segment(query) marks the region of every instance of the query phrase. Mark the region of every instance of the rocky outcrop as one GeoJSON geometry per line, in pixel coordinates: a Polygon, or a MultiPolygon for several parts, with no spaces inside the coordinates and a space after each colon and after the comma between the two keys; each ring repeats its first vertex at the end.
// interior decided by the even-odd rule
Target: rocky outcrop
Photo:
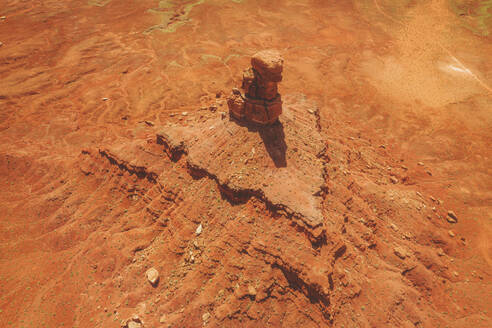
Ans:
{"type": "MultiPolygon", "coordinates": [[[[320,243],[324,238],[323,219],[321,202],[324,189],[324,175],[323,162],[319,157],[324,147],[320,134],[317,128],[316,105],[308,100],[302,95],[289,95],[285,101],[285,113],[277,123],[267,127],[263,126],[253,127],[222,119],[219,115],[193,127],[173,126],[165,127],[162,132],[157,134],[156,142],[164,146],[164,150],[172,160],[185,154],[187,167],[190,174],[196,178],[208,178],[216,182],[224,196],[233,203],[244,203],[253,197],[264,202],[271,211],[284,213],[306,234],[313,243],[320,243]]],[[[272,75],[268,78],[279,80],[279,76],[272,75]]]]}
{"type": "Polygon", "coordinates": [[[271,124],[277,121],[282,112],[282,102],[281,97],[278,91],[277,83],[282,81],[283,60],[279,53],[273,50],[265,50],[257,53],[252,57],[251,62],[252,66],[244,71],[242,86],[244,93],[238,89],[234,88],[231,95],[228,99],[228,104],[231,115],[235,118],[241,120],[261,124],[271,124]]]}

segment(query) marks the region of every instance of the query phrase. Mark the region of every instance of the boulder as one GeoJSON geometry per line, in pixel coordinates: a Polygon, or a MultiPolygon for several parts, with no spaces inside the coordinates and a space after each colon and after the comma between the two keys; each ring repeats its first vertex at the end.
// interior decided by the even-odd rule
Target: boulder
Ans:
{"type": "Polygon", "coordinates": [[[150,268],[150,269],[146,271],[146,276],[149,282],[154,286],[158,284],[159,279],[159,275],[158,271],[154,268],[150,268]]]}
{"type": "Polygon", "coordinates": [[[260,75],[263,80],[274,82],[282,82],[283,59],[278,51],[274,50],[265,50],[257,53],[252,57],[251,62],[253,69],[260,75]]]}

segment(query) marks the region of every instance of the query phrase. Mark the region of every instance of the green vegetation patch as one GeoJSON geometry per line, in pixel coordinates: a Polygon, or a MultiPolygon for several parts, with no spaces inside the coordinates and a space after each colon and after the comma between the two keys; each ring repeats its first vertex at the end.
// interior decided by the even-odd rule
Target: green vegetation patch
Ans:
{"type": "MultiPolygon", "coordinates": [[[[156,30],[166,33],[171,33],[176,31],[180,27],[191,20],[188,17],[193,8],[204,3],[206,0],[200,0],[192,1],[184,5],[183,9],[178,13],[174,11],[177,9],[180,2],[179,0],[161,0],[158,4],[158,8],[150,9],[149,8],[148,12],[154,14],[159,15],[161,23],[153,26],[144,31],[144,34],[148,34],[156,30]]],[[[242,3],[244,0],[231,0],[232,2],[237,3],[242,3]]],[[[96,2],[102,2],[106,1],[108,2],[111,0],[89,0],[96,2]]]]}
{"type": "Polygon", "coordinates": [[[148,34],[155,30],[158,30],[165,33],[170,33],[174,32],[181,26],[188,22],[189,20],[188,16],[194,7],[204,3],[206,0],[199,0],[186,4],[181,12],[177,15],[171,10],[178,5],[172,3],[174,2],[167,0],[159,1],[159,9],[149,9],[148,12],[162,16],[161,17],[161,23],[153,26],[144,31],[144,34],[148,34]]]}
{"type": "Polygon", "coordinates": [[[93,6],[103,7],[108,4],[111,0],[88,0],[88,5],[93,6]]]}
{"type": "Polygon", "coordinates": [[[222,62],[222,58],[218,56],[209,54],[203,54],[201,57],[202,62],[209,63],[207,62],[213,61],[217,61],[222,62]]]}
{"type": "Polygon", "coordinates": [[[173,7],[173,3],[169,0],[163,0],[159,1],[158,7],[162,9],[172,8],[173,7]]]}
{"type": "Polygon", "coordinates": [[[448,0],[450,8],[455,14],[463,19],[463,26],[479,36],[489,36],[492,28],[492,0],[448,0]]]}

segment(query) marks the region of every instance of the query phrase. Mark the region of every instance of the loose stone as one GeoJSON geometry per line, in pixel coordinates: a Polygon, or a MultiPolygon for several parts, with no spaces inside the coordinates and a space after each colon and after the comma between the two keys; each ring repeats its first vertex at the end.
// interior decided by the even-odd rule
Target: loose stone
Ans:
{"type": "Polygon", "coordinates": [[[159,280],[159,275],[158,271],[154,268],[149,268],[151,269],[147,270],[146,275],[149,282],[153,285],[157,285],[157,284],[159,280]]]}

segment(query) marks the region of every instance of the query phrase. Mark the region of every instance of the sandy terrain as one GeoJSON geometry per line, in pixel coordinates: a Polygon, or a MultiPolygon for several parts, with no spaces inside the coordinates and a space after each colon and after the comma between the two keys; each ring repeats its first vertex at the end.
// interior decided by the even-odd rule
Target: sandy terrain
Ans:
{"type": "Polygon", "coordinates": [[[264,1],[242,0],[95,0],[37,1],[3,0],[0,10],[0,318],[1,327],[120,327],[135,315],[143,327],[492,327],[492,26],[490,1],[444,0],[264,1]],[[249,129],[228,119],[226,97],[238,85],[253,53],[268,48],[278,49],[286,61],[280,90],[287,109],[274,130],[249,129]],[[158,284],[150,285],[145,272],[153,266],[159,273],[158,284]]]}

